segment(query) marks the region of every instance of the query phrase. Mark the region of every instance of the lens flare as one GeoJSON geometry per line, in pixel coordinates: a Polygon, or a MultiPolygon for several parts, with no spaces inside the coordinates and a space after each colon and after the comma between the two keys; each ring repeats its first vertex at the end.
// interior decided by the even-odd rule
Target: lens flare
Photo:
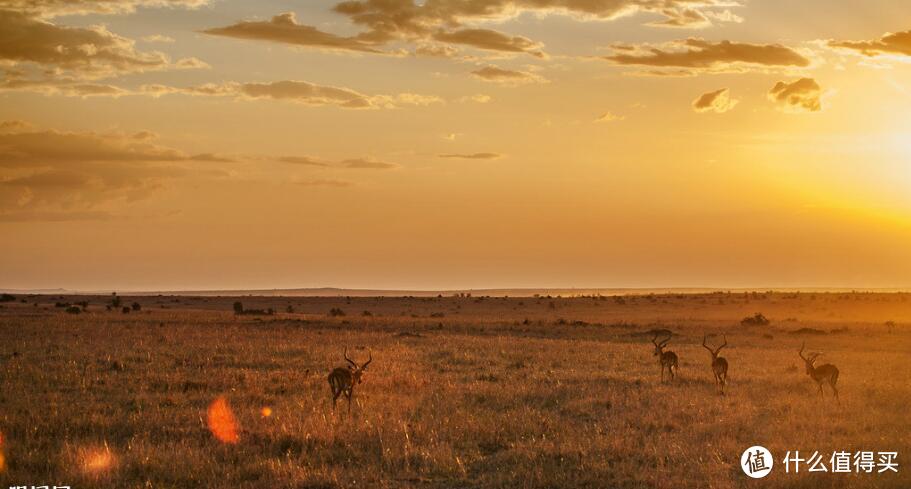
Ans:
{"type": "Polygon", "coordinates": [[[236,420],[228,402],[226,398],[222,396],[214,400],[210,405],[207,412],[208,422],[208,428],[217,439],[224,443],[234,444],[239,441],[238,428],[236,420]]]}
{"type": "Polygon", "coordinates": [[[81,456],[83,472],[93,475],[98,475],[111,469],[115,463],[115,458],[109,447],[105,446],[101,448],[92,448],[83,450],[81,456]]]}
{"type": "Polygon", "coordinates": [[[263,407],[260,412],[263,418],[268,417],[272,416],[273,410],[269,407],[263,407]]]}

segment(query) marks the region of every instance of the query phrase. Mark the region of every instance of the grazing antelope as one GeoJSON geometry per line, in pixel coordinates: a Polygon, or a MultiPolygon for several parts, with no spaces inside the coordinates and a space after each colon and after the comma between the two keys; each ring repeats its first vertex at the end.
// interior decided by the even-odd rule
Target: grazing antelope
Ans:
{"type": "Polygon", "coordinates": [[[678,357],[673,351],[662,351],[671,337],[670,335],[660,343],[656,342],[658,337],[657,332],[651,342],[655,345],[655,349],[653,355],[659,357],[659,365],[661,369],[661,380],[664,381],[664,370],[667,369],[671,380],[675,379],[675,370],[679,372],[678,357]]]}
{"type": "Polygon", "coordinates": [[[723,395],[727,377],[728,363],[726,359],[718,356],[721,349],[727,345],[726,338],[726,334],[724,337],[724,344],[713,350],[713,349],[706,344],[706,335],[704,335],[703,344],[701,345],[710,352],[712,356],[711,368],[715,377],[716,383],[720,386],[721,392],[723,395]]]}
{"type": "Polygon", "coordinates": [[[348,401],[348,411],[350,414],[351,402],[354,385],[361,383],[363,373],[372,360],[372,352],[367,362],[359,365],[347,356],[347,347],[344,353],[344,358],[350,365],[336,368],[329,374],[328,380],[333,396],[333,409],[335,409],[337,400],[344,392],[348,401]]]}
{"type": "Polygon", "coordinates": [[[809,358],[803,356],[805,342],[798,353],[801,358],[805,363],[806,367],[806,374],[812,378],[818,385],[820,395],[824,395],[822,385],[826,382],[832,389],[835,397],[838,402],[838,392],[836,386],[837,381],[839,376],[839,372],[838,368],[831,364],[825,364],[818,366],[814,366],[814,362],[820,354],[818,353],[810,354],[809,358]]]}

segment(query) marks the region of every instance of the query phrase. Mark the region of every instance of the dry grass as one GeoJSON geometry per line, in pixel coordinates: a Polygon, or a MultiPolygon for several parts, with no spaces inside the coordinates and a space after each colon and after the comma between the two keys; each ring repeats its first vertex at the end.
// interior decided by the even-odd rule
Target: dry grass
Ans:
{"type": "Polygon", "coordinates": [[[243,298],[244,306],[282,311],[291,303],[297,313],[257,317],[232,315],[230,298],[124,298],[144,304],[139,313],[104,312],[103,298],[89,298],[89,313],[66,314],[42,297],[40,306],[8,302],[0,312],[0,428],[7,465],[0,484],[67,484],[77,487],[125,488],[324,487],[772,487],[910,487],[911,470],[902,463],[911,451],[906,410],[911,397],[908,375],[911,299],[903,294],[643,296],[620,303],[611,299],[243,298]],[[899,451],[898,475],[785,474],[779,469],[761,481],[748,481],[738,466],[741,451],[756,443],[771,449],[779,465],[785,451],[886,450],[899,451]],[[326,373],[339,364],[345,344],[361,359],[371,350],[375,359],[356,394],[351,416],[331,410],[326,373]],[[840,368],[841,405],[819,398],[796,353],[802,340],[840,368]],[[668,346],[680,356],[680,379],[661,385],[648,337],[637,333],[664,326],[680,334],[668,346]],[[726,332],[730,346],[721,353],[731,364],[728,394],[721,397],[713,386],[709,353],[700,347],[703,332],[726,332]],[[220,443],[206,427],[206,409],[219,396],[227,398],[239,426],[238,444],[220,443]],[[759,310],[773,320],[770,327],[743,328],[738,320],[759,310]],[[828,331],[846,327],[848,332],[792,335],[802,327],[828,331]],[[345,317],[327,317],[332,307],[343,309],[345,317]],[[895,321],[893,334],[883,323],[895,321]]]}

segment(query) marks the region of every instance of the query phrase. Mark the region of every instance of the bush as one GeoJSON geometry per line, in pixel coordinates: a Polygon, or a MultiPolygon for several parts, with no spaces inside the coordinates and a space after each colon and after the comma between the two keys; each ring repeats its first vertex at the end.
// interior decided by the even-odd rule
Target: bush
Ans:
{"type": "Polygon", "coordinates": [[[753,316],[744,318],[741,322],[741,325],[746,326],[765,326],[770,324],[770,320],[760,313],[757,313],[753,316]]]}
{"type": "Polygon", "coordinates": [[[116,292],[112,292],[111,307],[116,308],[120,306],[121,302],[121,300],[119,296],[117,296],[116,292]]]}
{"type": "Polygon", "coordinates": [[[3,293],[0,297],[0,302],[12,302],[16,300],[16,296],[7,293],[3,293]]]}
{"type": "Polygon", "coordinates": [[[65,311],[70,314],[78,314],[82,312],[82,310],[77,306],[68,306],[65,311]]]}
{"type": "Polygon", "coordinates": [[[139,302],[134,302],[131,306],[132,310],[135,311],[140,311],[141,309],[141,304],[137,303],[139,302]]]}
{"type": "Polygon", "coordinates": [[[335,317],[345,316],[345,315],[344,311],[339,308],[332,308],[329,313],[330,316],[335,317]]]}
{"type": "Polygon", "coordinates": [[[243,314],[244,310],[242,303],[239,301],[237,301],[233,303],[233,309],[235,314],[243,314]]]}
{"type": "Polygon", "coordinates": [[[288,305],[286,309],[286,312],[289,313],[294,313],[294,309],[292,305],[288,305]]]}
{"type": "Polygon", "coordinates": [[[131,311],[130,307],[128,307],[124,306],[122,309],[122,313],[125,314],[129,314],[131,311]]]}

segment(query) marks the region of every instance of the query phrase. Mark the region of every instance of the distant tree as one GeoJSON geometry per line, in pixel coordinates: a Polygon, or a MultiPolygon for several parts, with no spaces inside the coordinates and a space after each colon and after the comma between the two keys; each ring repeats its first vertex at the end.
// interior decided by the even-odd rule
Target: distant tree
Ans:
{"type": "Polygon", "coordinates": [[[16,296],[7,293],[3,293],[0,297],[0,302],[12,302],[16,300],[16,296]]]}
{"type": "Polygon", "coordinates": [[[112,292],[111,305],[114,308],[120,307],[121,301],[121,297],[117,296],[116,292],[112,292]]]}
{"type": "Polygon", "coordinates": [[[343,310],[339,308],[332,308],[329,313],[330,316],[335,317],[345,316],[345,314],[343,310]]]}
{"type": "Polygon", "coordinates": [[[125,314],[129,314],[131,310],[130,307],[128,307],[124,306],[123,308],[122,306],[122,313],[125,314]]]}
{"type": "Polygon", "coordinates": [[[241,302],[237,301],[233,303],[233,309],[235,314],[243,314],[244,310],[244,308],[241,302]]]}
{"type": "Polygon", "coordinates": [[[141,304],[137,303],[139,302],[135,302],[133,303],[132,303],[131,307],[133,311],[140,311],[141,309],[141,304]]]}

